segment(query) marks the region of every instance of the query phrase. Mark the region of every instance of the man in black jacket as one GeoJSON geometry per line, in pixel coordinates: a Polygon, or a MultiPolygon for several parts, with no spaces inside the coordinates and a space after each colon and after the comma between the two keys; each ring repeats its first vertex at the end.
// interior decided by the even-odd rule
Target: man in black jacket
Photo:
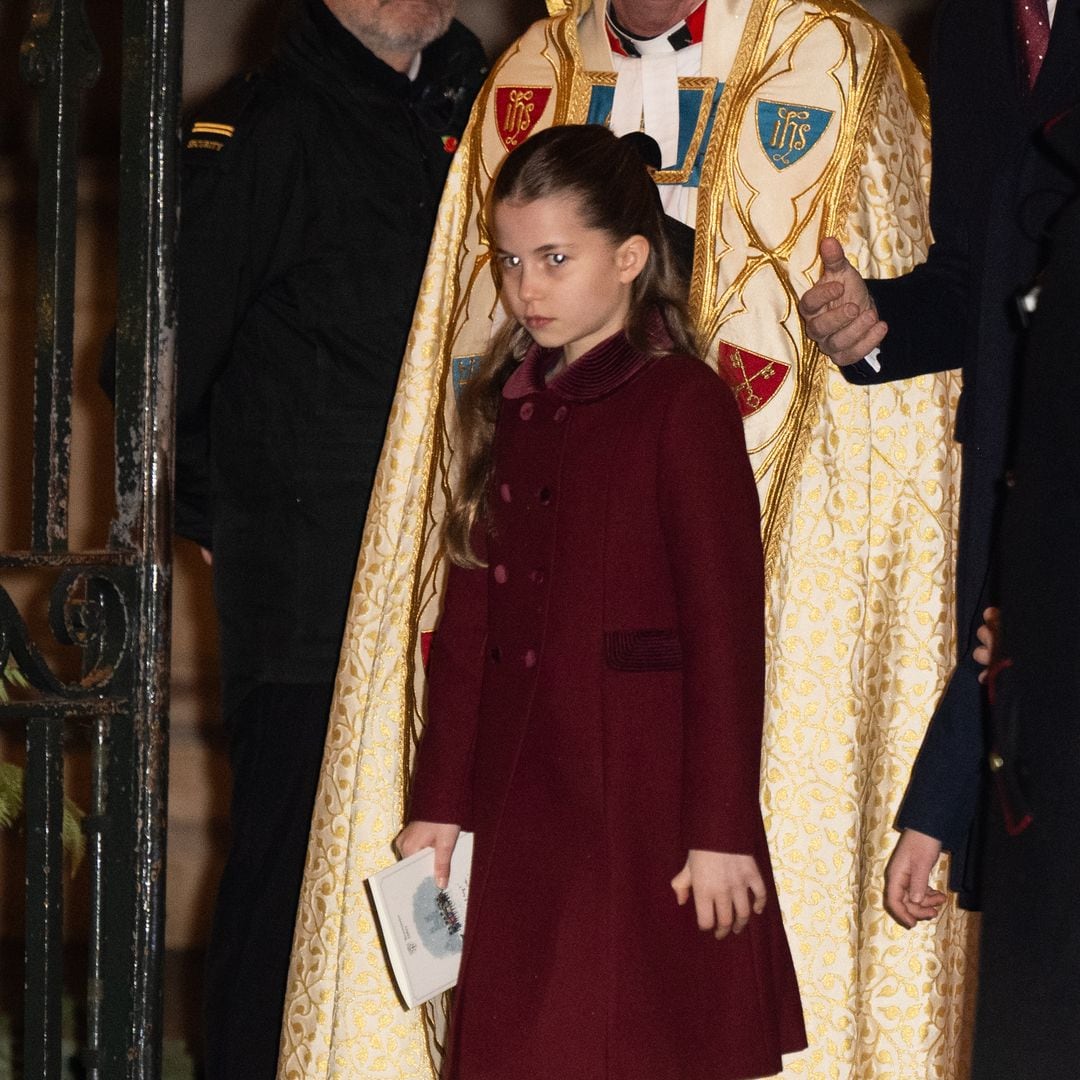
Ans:
{"type": "Polygon", "coordinates": [[[1077,193],[1058,219],[1020,376],[1015,445],[1004,510],[998,559],[1001,590],[1001,650],[1009,665],[996,665],[991,723],[992,783],[983,874],[979,993],[972,1080],[1074,1080],[1080,1055],[1080,935],[1077,906],[1080,889],[1080,863],[1076,849],[1080,820],[1080,651],[1075,619],[1080,606],[1080,436],[1080,143],[1080,108],[1051,127],[1047,139],[1073,173],[1077,193]]]}
{"type": "Polygon", "coordinates": [[[273,1078],[296,907],[350,587],[371,488],[445,175],[484,73],[484,54],[472,34],[452,19],[454,0],[302,0],[273,61],[258,75],[237,79],[192,125],[185,144],[178,274],[180,303],[177,426],[177,532],[198,542],[213,565],[223,670],[223,698],[233,773],[232,842],[218,897],[207,961],[205,1052],[207,1078],[273,1078]]]}
{"type": "Polygon", "coordinates": [[[956,439],[962,443],[963,465],[957,581],[957,666],[930,725],[896,823],[903,832],[887,873],[886,906],[905,926],[935,915],[944,897],[928,888],[928,877],[943,847],[952,853],[950,886],[971,897],[977,883],[972,847],[985,754],[983,697],[972,653],[983,610],[997,601],[990,575],[992,537],[999,512],[1009,435],[1012,396],[1021,337],[1015,296],[1027,291],[1044,262],[1046,232],[1074,185],[1064,165],[1039,138],[1042,126],[1080,99],[1080,0],[945,0],[939,9],[929,78],[933,129],[933,178],[930,211],[935,241],[926,263],[901,279],[864,283],[834,240],[823,243],[824,276],[799,302],[809,334],[854,383],[882,382],[962,366],[964,386],[956,421],[956,439]]]}

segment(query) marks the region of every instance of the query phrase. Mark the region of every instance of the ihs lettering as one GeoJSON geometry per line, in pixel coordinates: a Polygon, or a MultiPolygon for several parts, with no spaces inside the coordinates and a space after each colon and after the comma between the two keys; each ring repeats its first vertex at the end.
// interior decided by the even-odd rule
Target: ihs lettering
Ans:
{"type": "Polygon", "coordinates": [[[772,147],[790,154],[805,149],[811,126],[809,122],[810,110],[789,108],[778,106],[777,111],[777,118],[771,142],[772,147]]]}

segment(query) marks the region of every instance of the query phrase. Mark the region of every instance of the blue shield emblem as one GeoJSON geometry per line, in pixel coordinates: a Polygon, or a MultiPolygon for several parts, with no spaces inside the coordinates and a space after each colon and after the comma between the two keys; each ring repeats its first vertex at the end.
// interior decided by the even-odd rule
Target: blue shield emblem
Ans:
{"type": "Polygon", "coordinates": [[[478,371],[481,363],[482,357],[478,355],[473,355],[452,358],[452,378],[455,397],[459,404],[463,389],[468,382],[478,371]]]}
{"type": "MultiPolygon", "coordinates": [[[[653,177],[658,185],[683,185],[695,188],[699,186],[702,166],[713,128],[718,104],[724,89],[724,83],[704,78],[685,78],[680,80],[679,95],[679,128],[677,161],[665,164],[653,177]]],[[[596,83],[592,87],[586,123],[609,126],[615,90],[614,81],[607,83],[596,83]]]]}
{"type": "Polygon", "coordinates": [[[757,120],[760,144],[774,166],[780,171],[797,162],[811,150],[828,127],[834,113],[830,110],[782,102],[769,101],[758,99],[757,104],[757,120]]]}

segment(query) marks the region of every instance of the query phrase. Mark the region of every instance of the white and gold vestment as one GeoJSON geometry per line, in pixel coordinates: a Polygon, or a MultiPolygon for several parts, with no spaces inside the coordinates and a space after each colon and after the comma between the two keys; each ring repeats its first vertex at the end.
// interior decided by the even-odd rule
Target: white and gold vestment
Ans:
{"type": "MultiPolygon", "coordinates": [[[[864,276],[894,277],[924,259],[929,240],[927,109],[922,84],[894,37],[846,0],[708,0],[700,75],[679,78],[679,158],[657,180],[682,188],[677,212],[697,228],[690,304],[708,351],[737,394],[761,496],[769,585],[767,621],[769,644],[762,797],[779,894],[803,996],[810,1049],[786,1060],[785,1076],[833,1080],[923,1080],[960,1077],[968,925],[951,904],[937,921],[906,933],[885,916],[881,897],[884,866],[895,838],[891,825],[922,735],[952,664],[952,567],[959,472],[950,429],[957,383],[947,375],[876,387],[850,386],[805,338],[795,300],[816,278],[820,237],[836,234],[864,276]]],[[[534,27],[499,60],[477,102],[448,181],[370,508],[351,604],[299,912],[279,1068],[281,1079],[431,1080],[440,1011],[402,1013],[386,971],[362,880],[394,859],[390,844],[402,822],[411,756],[422,727],[423,649],[437,619],[440,583],[439,524],[454,475],[450,445],[457,391],[485,349],[498,308],[480,212],[493,172],[507,152],[533,131],[555,124],[608,121],[617,80],[604,26],[604,0],[577,0],[534,27]]]]}

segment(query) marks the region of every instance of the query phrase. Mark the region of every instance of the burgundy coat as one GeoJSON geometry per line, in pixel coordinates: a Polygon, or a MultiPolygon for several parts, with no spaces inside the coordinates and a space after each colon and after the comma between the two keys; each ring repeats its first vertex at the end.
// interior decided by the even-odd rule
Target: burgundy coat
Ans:
{"type": "Polygon", "coordinates": [[[697,929],[693,902],[679,908],[670,885],[691,848],[753,854],[773,891],[758,794],[763,703],[763,572],[757,497],[735,401],[719,377],[701,361],[684,355],[651,359],[635,351],[620,333],[545,384],[544,375],[559,355],[534,347],[506,385],[498,419],[486,570],[451,569],[429,665],[429,721],[417,762],[410,818],[463,824],[477,834],[462,968],[443,1080],[739,1080],[780,1072],[780,1055],[806,1046],[797,986],[775,896],[742,934],[719,941],[697,929]]]}

